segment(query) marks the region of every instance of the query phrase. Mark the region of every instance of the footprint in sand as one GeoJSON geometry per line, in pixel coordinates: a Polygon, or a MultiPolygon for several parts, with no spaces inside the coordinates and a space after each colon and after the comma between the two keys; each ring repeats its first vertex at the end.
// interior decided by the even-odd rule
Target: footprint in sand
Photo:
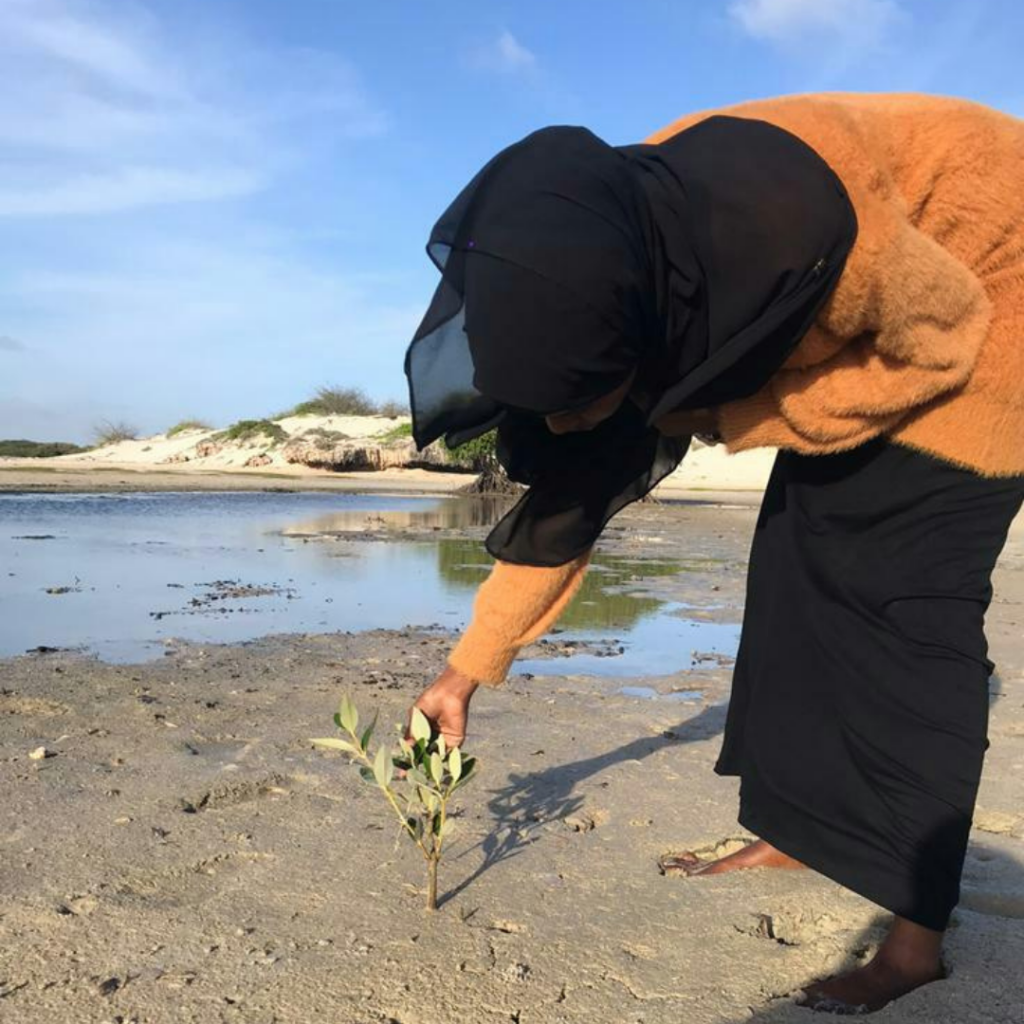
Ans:
{"type": "Polygon", "coordinates": [[[756,938],[769,940],[784,946],[805,947],[824,942],[834,945],[849,946],[852,938],[858,937],[861,955],[878,944],[885,935],[886,919],[882,915],[869,922],[838,913],[817,911],[812,909],[793,908],[771,913],[755,913],[734,925],[738,931],[756,938]]]}
{"type": "Polygon", "coordinates": [[[573,831],[583,833],[591,831],[607,823],[610,819],[610,813],[604,810],[597,809],[590,811],[582,811],[571,814],[562,819],[565,826],[573,831]]]}
{"type": "Polygon", "coordinates": [[[964,889],[961,893],[959,908],[982,915],[1010,919],[1024,919],[1024,895],[1013,893],[990,892],[964,889]]]}
{"type": "Polygon", "coordinates": [[[740,837],[727,838],[707,845],[667,851],[658,858],[658,867],[662,874],[677,873],[676,861],[684,854],[691,854],[701,862],[708,862],[716,860],[737,852],[748,846],[754,841],[752,837],[740,837]]]}

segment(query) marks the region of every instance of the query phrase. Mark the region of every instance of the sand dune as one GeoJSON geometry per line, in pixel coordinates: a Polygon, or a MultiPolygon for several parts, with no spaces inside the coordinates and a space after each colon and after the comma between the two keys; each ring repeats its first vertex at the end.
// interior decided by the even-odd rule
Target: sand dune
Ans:
{"type": "MultiPolygon", "coordinates": [[[[453,491],[467,482],[466,474],[391,467],[377,472],[334,472],[293,461],[296,442],[308,441],[308,446],[361,442],[379,442],[409,419],[374,416],[307,416],[290,416],[274,421],[284,434],[276,438],[260,432],[239,441],[220,438],[221,428],[185,431],[171,436],[161,434],[106,445],[83,453],[44,459],[0,459],[0,489],[43,483],[60,489],[81,486],[91,479],[99,487],[114,469],[122,471],[137,486],[208,486],[211,476],[217,477],[219,487],[251,486],[269,473],[324,486],[334,481],[346,489],[352,485],[374,489],[382,486],[416,490],[453,491]],[[91,471],[106,471],[90,479],[91,471]]],[[[659,493],[670,495],[688,491],[761,491],[767,479],[775,452],[767,450],[730,456],[722,447],[694,446],[681,467],[662,484],[659,493]]]]}

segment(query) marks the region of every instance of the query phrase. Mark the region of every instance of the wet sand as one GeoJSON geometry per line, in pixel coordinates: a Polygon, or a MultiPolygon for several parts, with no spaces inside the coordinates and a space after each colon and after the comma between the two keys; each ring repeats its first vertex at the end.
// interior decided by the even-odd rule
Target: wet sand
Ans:
{"type": "Polygon", "coordinates": [[[69,466],[49,459],[50,465],[38,466],[38,460],[0,460],[0,491],[103,493],[158,491],[252,490],[257,491],[315,491],[448,494],[470,483],[473,475],[415,469],[372,472],[335,473],[302,467],[281,467],[272,471],[249,470],[166,469],[132,466],[69,466]]]}
{"type": "MultiPolygon", "coordinates": [[[[531,679],[515,671],[505,687],[476,697],[467,749],[481,758],[480,777],[463,791],[457,833],[441,873],[442,908],[432,916],[422,909],[422,865],[395,833],[382,801],[339,756],[312,749],[306,737],[331,733],[330,717],[342,692],[390,725],[443,664],[451,636],[406,630],[275,637],[235,646],[181,646],[153,663],[118,666],[67,654],[25,656],[0,662],[0,1018],[5,1024],[245,1022],[249,1024],[475,1024],[800,1022],[811,1018],[787,997],[804,982],[869,956],[886,921],[878,909],[812,873],[753,873],[697,880],[660,877],[654,863],[662,852],[735,838],[736,782],[713,775],[730,679],[728,664],[615,681],[564,674],[563,636],[531,650],[531,679]],[[698,691],[697,700],[673,701],[672,691],[698,691]],[[647,695],[617,693],[626,682],[647,695]],[[55,756],[28,758],[41,745],[55,756]]],[[[949,980],[916,993],[877,1017],[880,1022],[1019,1022],[1024,1004],[1024,815],[1020,812],[1024,742],[1024,540],[1011,538],[998,572],[989,628],[994,662],[991,743],[963,892],[948,943],[949,980]]],[[[688,571],[634,581],[639,590],[689,606],[687,617],[738,623],[754,509],[637,505],[614,521],[602,546],[609,554],[680,561],[688,571]]]]}

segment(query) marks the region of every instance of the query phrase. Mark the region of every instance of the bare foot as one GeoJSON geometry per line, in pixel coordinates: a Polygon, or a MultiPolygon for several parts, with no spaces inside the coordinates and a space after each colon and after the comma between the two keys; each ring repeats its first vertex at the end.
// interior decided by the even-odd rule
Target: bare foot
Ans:
{"type": "Polygon", "coordinates": [[[800,869],[805,867],[802,863],[786,855],[763,840],[756,840],[738,851],[712,861],[701,860],[695,853],[687,851],[663,856],[659,861],[659,867],[663,874],[684,874],[688,876],[721,874],[743,869],[764,868],[787,870],[800,869]]]}
{"type": "Polygon", "coordinates": [[[945,977],[940,958],[942,934],[897,917],[889,935],[875,956],[867,965],[843,975],[810,985],[805,990],[800,1004],[816,1011],[844,1015],[857,1015],[875,1012],[917,988],[945,977]]]}
{"type": "Polygon", "coordinates": [[[883,1008],[891,1002],[921,986],[942,979],[945,975],[940,965],[913,971],[887,963],[876,957],[867,965],[851,972],[810,986],[805,990],[800,1004],[816,1011],[847,1015],[872,1013],[883,1008]]]}

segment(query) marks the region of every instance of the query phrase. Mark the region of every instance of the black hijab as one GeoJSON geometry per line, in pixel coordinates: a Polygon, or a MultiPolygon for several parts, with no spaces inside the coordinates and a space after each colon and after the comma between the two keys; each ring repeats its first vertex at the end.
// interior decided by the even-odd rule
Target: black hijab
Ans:
{"type": "Polygon", "coordinates": [[[561,565],[590,547],[611,515],[646,492],[679,464],[690,438],[662,438],[652,423],[671,410],[708,407],[754,394],[777,370],[810,326],[838,279],[856,235],[856,218],[840,180],[809,146],[783,130],[758,120],[715,116],[659,144],[612,148],[584,128],[545,128],[501,152],[480,171],[436,223],[427,248],[443,277],[406,355],[415,441],[421,447],[442,436],[454,446],[497,426],[499,458],[511,478],[530,485],[525,496],[488,536],[487,549],[503,561],[539,565],[561,565]],[[543,415],[583,407],[619,386],[636,369],[630,400],[592,432],[551,435],[543,415]]]}

